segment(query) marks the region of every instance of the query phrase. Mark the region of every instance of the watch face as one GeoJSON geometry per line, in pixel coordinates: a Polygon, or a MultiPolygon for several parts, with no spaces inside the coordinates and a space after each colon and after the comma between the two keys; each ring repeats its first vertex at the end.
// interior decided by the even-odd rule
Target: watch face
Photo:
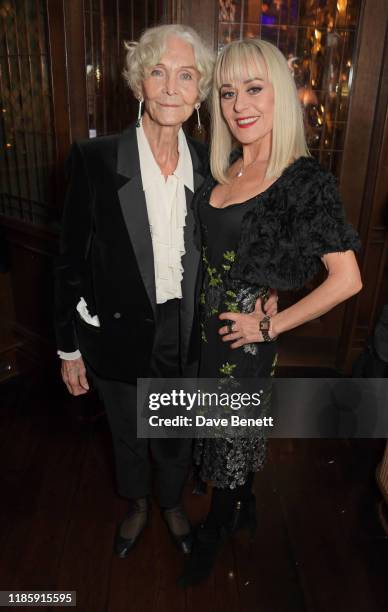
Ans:
{"type": "Polygon", "coordinates": [[[269,331],[270,327],[270,321],[268,320],[263,320],[261,321],[260,322],[260,326],[259,324],[260,331],[269,331]]]}

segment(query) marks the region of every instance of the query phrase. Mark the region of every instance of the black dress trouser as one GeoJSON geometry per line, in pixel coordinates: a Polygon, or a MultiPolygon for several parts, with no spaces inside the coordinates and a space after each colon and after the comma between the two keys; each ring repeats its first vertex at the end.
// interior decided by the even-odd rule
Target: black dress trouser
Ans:
{"type": "MultiPolygon", "coordinates": [[[[191,439],[137,439],[137,416],[136,403],[137,397],[136,386],[128,383],[103,379],[88,368],[88,372],[104,403],[112,435],[116,467],[116,474],[119,494],[130,499],[148,496],[151,491],[151,470],[150,451],[155,463],[159,502],[161,507],[174,507],[180,502],[183,488],[191,462],[192,443],[191,439]]],[[[179,314],[180,300],[175,299],[159,305],[155,339],[149,377],[179,377],[181,373],[179,348],[180,344],[179,331],[179,314]]],[[[137,356],[128,354],[128,360],[134,360],[137,356]]]]}

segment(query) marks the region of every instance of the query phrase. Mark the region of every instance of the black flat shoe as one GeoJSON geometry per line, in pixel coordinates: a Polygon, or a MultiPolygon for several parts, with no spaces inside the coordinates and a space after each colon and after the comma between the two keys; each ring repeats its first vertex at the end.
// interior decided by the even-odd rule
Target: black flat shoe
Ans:
{"type": "Polygon", "coordinates": [[[191,555],[186,564],[182,574],[178,579],[177,583],[180,587],[185,588],[196,585],[208,578],[212,572],[216,559],[217,555],[225,540],[226,534],[225,530],[217,527],[211,528],[206,525],[206,523],[202,523],[197,528],[195,532],[195,536],[191,555]]]}
{"type": "Polygon", "coordinates": [[[190,523],[181,505],[171,508],[162,510],[162,516],[167,526],[174,543],[178,549],[186,555],[189,555],[192,549],[193,539],[193,535],[190,523]]]}
{"type": "Polygon", "coordinates": [[[148,522],[150,505],[147,498],[140,498],[132,501],[130,510],[119,525],[117,529],[114,541],[114,553],[121,558],[125,558],[135,545],[148,522]]]}

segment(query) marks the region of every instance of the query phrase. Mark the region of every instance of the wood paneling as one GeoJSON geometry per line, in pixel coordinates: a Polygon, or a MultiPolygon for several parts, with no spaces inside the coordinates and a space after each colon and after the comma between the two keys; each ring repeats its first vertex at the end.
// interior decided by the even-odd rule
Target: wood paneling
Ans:
{"type": "Polygon", "coordinates": [[[217,43],[218,13],[218,1],[194,0],[181,0],[177,8],[177,21],[181,23],[189,25],[199,32],[203,39],[212,49],[216,49],[217,43]]]}
{"type": "Polygon", "coordinates": [[[45,369],[57,366],[53,327],[53,257],[56,251],[57,238],[55,234],[45,230],[30,226],[15,220],[3,220],[2,222],[6,239],[10,249],[10,273],[7,294],[13,302],[13,315],[8,327],[13,333],[13,338],[8,341],[13,344],[17,341],[17,360],[18,368],[22,371],[38,368],[45,369]]]}
{"type": "Polygon", "coordinates": [[[388,244],[387,220],[388,190],[387,178],[388,174],[388,42],[387,35],[388,5],[385,1],[365,2],[360,32],[360,40],[356,75],[351,104],[341,179],[341,189],[348,214],[358,229],[363,245],[360,261],[364,286],[362,292],[346,306],[340,349],[337,356],[337,366],[347,371],[363,347],[374,326],[382,304],[383,295],[387,296],[386,275],[388,244]]]}
{"type": "Polygon", "coordinates": [[[57,164],[63,173],[63,163],[71,143],[74,140],[88,137],[86,94],[85,35],[84,0],[72,0],[72,2],[63,2],[59,0],[50,0],[47,4],[47,14],[50,50],[53,93],[55,129],[58,151],[57,164]]]}

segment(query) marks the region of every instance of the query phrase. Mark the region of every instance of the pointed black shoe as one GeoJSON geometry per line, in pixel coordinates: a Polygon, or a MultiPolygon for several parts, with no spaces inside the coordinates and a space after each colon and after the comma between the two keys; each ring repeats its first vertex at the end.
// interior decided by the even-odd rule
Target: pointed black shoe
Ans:
{"type": "Polygon", "coordinates": [[[162,512],[162,516],[168,528],[170,534],[176,546],[183,554],[188,555],[191,553],[193,542],[193,535],[190,523],[181,505],[179,505],[173,508],[164,509],[162,512]],[[183,528],[184,533],[181,533],[183,528]]]}
{"type": "Polygon", "coordinates": [[[114,542],[114,553],[121,558],[125,558],[135,545],[148,522],[150,506],[147,498],[140,498],[138,499],[132,500],[130,509],[117,529],[114,542]],[[123,536],[126,532],[130,532],[132,536],[128,537],[123,536]]]}
{"type": "Polygon", "coordinates": [[[226,534],[225,529],[217,527],[211,527],[205,523],[199,525],[196,530],[191,557],[187,561],[182,574],[178,579],[177,583],[180,587],[185,588],[196,585],[205,580],[212,572],[216,559],[218,553],[225,539],[226,534]]]}

